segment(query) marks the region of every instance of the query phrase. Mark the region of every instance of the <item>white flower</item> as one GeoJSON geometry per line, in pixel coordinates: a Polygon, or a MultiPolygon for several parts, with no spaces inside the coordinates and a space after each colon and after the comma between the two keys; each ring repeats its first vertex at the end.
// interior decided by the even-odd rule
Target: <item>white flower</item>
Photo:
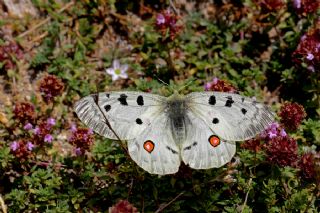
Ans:
{"type": "Polygon", "coordinates": [[[127,73],[126,73],[128,69],[128,65],[127,64],[121,65],[119,61],[120,60],[115,59],[113,62],[112,67],[107,69],[106,70],[107,74],[111,75],[112,77],[112,81],[115,81],[119,79],[120,78],[125,79],[129,78],[128,77],[127,73]]]}

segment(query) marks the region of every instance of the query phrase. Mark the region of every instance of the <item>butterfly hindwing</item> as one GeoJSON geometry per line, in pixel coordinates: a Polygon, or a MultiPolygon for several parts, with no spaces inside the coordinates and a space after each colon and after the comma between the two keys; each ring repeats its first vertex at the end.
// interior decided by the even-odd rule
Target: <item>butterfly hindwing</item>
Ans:
{"type": "Polygon", "coordinates": [[[129,153],[132,159],[142,168],[150,173],[163,175],[164,174],[170,174],[175,173],[178,171],[180,163],[180,151],[173,138],[172,132],[169,130],[167,128],[169,120],[166,114],[157,112],[158,111],[150,110],[141,115],[142,127],[134,126],[130,129],[131,135],[136,135],[135,139],[128,140],[128,147],[129,153]]]}
{"type": "Polygon", "coordinates": [[[146,93],[125,91],[126,92],[110,92],[95,94],[85,97],[78,101],[75,106],[75,111],[83,123],[101,135],[111,139],[118,139],[109,126],[116,132],[117,136],[123,140],[132,138],[128,131],[132,126],[140,123],[139,116],[143,114],[146,110],[157,109],[160,107],[165,100],[165,98],[160,96],[146,93]],[[107,121],[111,125],[107,126],[107,121]]]}
{"type": "Polygon", "coordinates": [[[210,128],[213,131],[222,139],[230,141],[237,141],[246,140],[254,137],[265,129],[273,120],[273,115],[268,107],[249,98],[234,94],[219,92],[195,92],[186,96],[186,100],[189,104],[189,108],[193,113],[207,124],[210,128]]]}
{"type": "Polygon", "coordinates": [[[236,150],[235,142],[230,141],[226,141],[222,139],[214,132],[213,132],[203,120],[197,117],[192,111],[187,111],[186,130],[186,140],[182,145],[181,152],[182,160],[192,168],[197,169],[205,169],[214,168],[220,167],[229,162],[234,155],[236,150]]]}

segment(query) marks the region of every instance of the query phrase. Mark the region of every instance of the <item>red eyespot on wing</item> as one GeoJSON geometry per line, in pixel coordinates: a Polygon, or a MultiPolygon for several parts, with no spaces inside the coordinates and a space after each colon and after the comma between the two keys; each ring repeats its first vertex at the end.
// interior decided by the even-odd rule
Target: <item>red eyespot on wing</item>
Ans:
{"type": "Polygon", "coordinates": [[[151,140],[146,140],[148,141],[145,141],[143,146],[146,151],[150,153],[154,150],[155,145],[154,144],[151,140]]]}
{"type": "Polygon", "coordinates": [[[215,135],[211,135],[208,139],[209,143],[214,147],[218,147],[216,146],[220,145],[220,138],[219,137],[215,135]]]}

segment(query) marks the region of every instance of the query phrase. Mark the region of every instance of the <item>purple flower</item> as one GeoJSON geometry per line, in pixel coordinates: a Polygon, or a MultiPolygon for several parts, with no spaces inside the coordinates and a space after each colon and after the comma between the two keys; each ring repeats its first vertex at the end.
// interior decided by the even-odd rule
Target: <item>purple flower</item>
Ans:
{"type": "Polygon", "coordinates": [[[159,13],[156,18],[156,24],[159,25],[163,24],[167,21],[166,20],[163,14],[159,13]]]}
{"type": "Polygon", "coordinates": [[[276,122],[274,122],[270,124],[269,128],[272,129],[277,130],[275,129],[279,128],[279,124],[276,122]]]}
{"type": "Polygon", "coordinates": [[[88,134],[90,135],[93,134],[93,131],[90,127],[88,130],[88,134]]]}
{"type": "Polygon", "coordinates": [[[77,128],[75,124],[73,123],[71,126],[70,130],[72,131],[70,132],[76,132],[77,130],[77,128]]]}
{"type": "Polygon", "coordinates": [[[30,151],[32,151],[34,147],[34,146],[29,140],[27,144],[27,149],[30,151]]]}
{"type": "Polygon", "coordinates": [[[280,134],[280,136],[285,137],[287,136],[287,134],[284,129],[281,129],[280,134]]]}
{"type": "Polygon", "coordinates": [[[310,61],[314,59],[314,55],[312,53],[308,53],[306,57],[306,59],[308,59],[310,61]]]}
{"type": "Polygon", "coordinates": [[[80,148],[76,148],[75,150],[75,154],[78,156],[82,155],[81,149],[80,148]]]}
{"type": "Polygon", "coordinates": [[[40,133],[40,129],[37,125],[37,127],[35,127],[33,131],[34,131],[34,134],[39,135],[40,133]]]}
{"type": "Polygon", "coordinates": [[[272,132],[273,131],[269,131],[268,133],[268,137],[271,139],[277,136],[277,134],[272,132]]]}
{"type": "Polygon", "coordinates": [[[295,8],[300,9],[301,7],[301,0],[293,0],[293,4],[295,8]]]}
{"type": "Polygon", "coordinates": [[[47,124],[50,126],[54,126],[56,123],[55,119],[53,118],[48,118],[47,120],[47,124]]]}
{"type": "Polygon", "coordinates": [[[215,78],[213,78],[212,82],[213,84],[217,84],[219,80],[216,76],[215,78]]]}
{"type": "Polygon", "coordinates": [[[46,134],[44,138],[44,142],[51,143],[53,139],[52,135],[48,134],[46,134]]]}
{"type": "Polygon", "coordinates": [[[15,141],[14,141],[10,144],[10,148],[12,151],[16,151],[19,147],[19,143],[15,141]]]}
{"type": "Polygon", "coordinates": [[[33,127],[34,126],[30,123],[28,123],[23,127],[25,131],[26,129],[27,131],[32,129],[33,127]]]}
{"type": "Polygon", "coordinates": [[[205,83],[204,87],[205,91],[209,91],[212,86],[212,82],[207,82],[209,83],[205,83]]]}
{"type": "Polygon", "coordinates": [[[287,135],[284,129],[280,127],[279,123],[275,122],[274,122],[269,125],[269,126],[265,131],[260,134],[260,137],[264,139],[271,139],[279,136],[284,137],[288,136],[287,135]]]}

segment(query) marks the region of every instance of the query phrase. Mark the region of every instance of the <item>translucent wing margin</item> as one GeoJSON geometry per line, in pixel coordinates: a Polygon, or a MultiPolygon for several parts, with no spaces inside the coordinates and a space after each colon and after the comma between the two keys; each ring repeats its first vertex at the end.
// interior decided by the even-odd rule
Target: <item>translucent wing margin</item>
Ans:
{"type": "Polygon", "coordinates": [[[223,139],[229,141],[237,141],[246,140],[254,137],[265,129],[274,119],[274,115],[271,111],[268,106],[257,102],[250,98],[235,94],[219,92],[195,92],[185,96],[188,103],[188,110],[191,110],[195,115],[203,120],[210,128],[214,132],[223,139]]]}

